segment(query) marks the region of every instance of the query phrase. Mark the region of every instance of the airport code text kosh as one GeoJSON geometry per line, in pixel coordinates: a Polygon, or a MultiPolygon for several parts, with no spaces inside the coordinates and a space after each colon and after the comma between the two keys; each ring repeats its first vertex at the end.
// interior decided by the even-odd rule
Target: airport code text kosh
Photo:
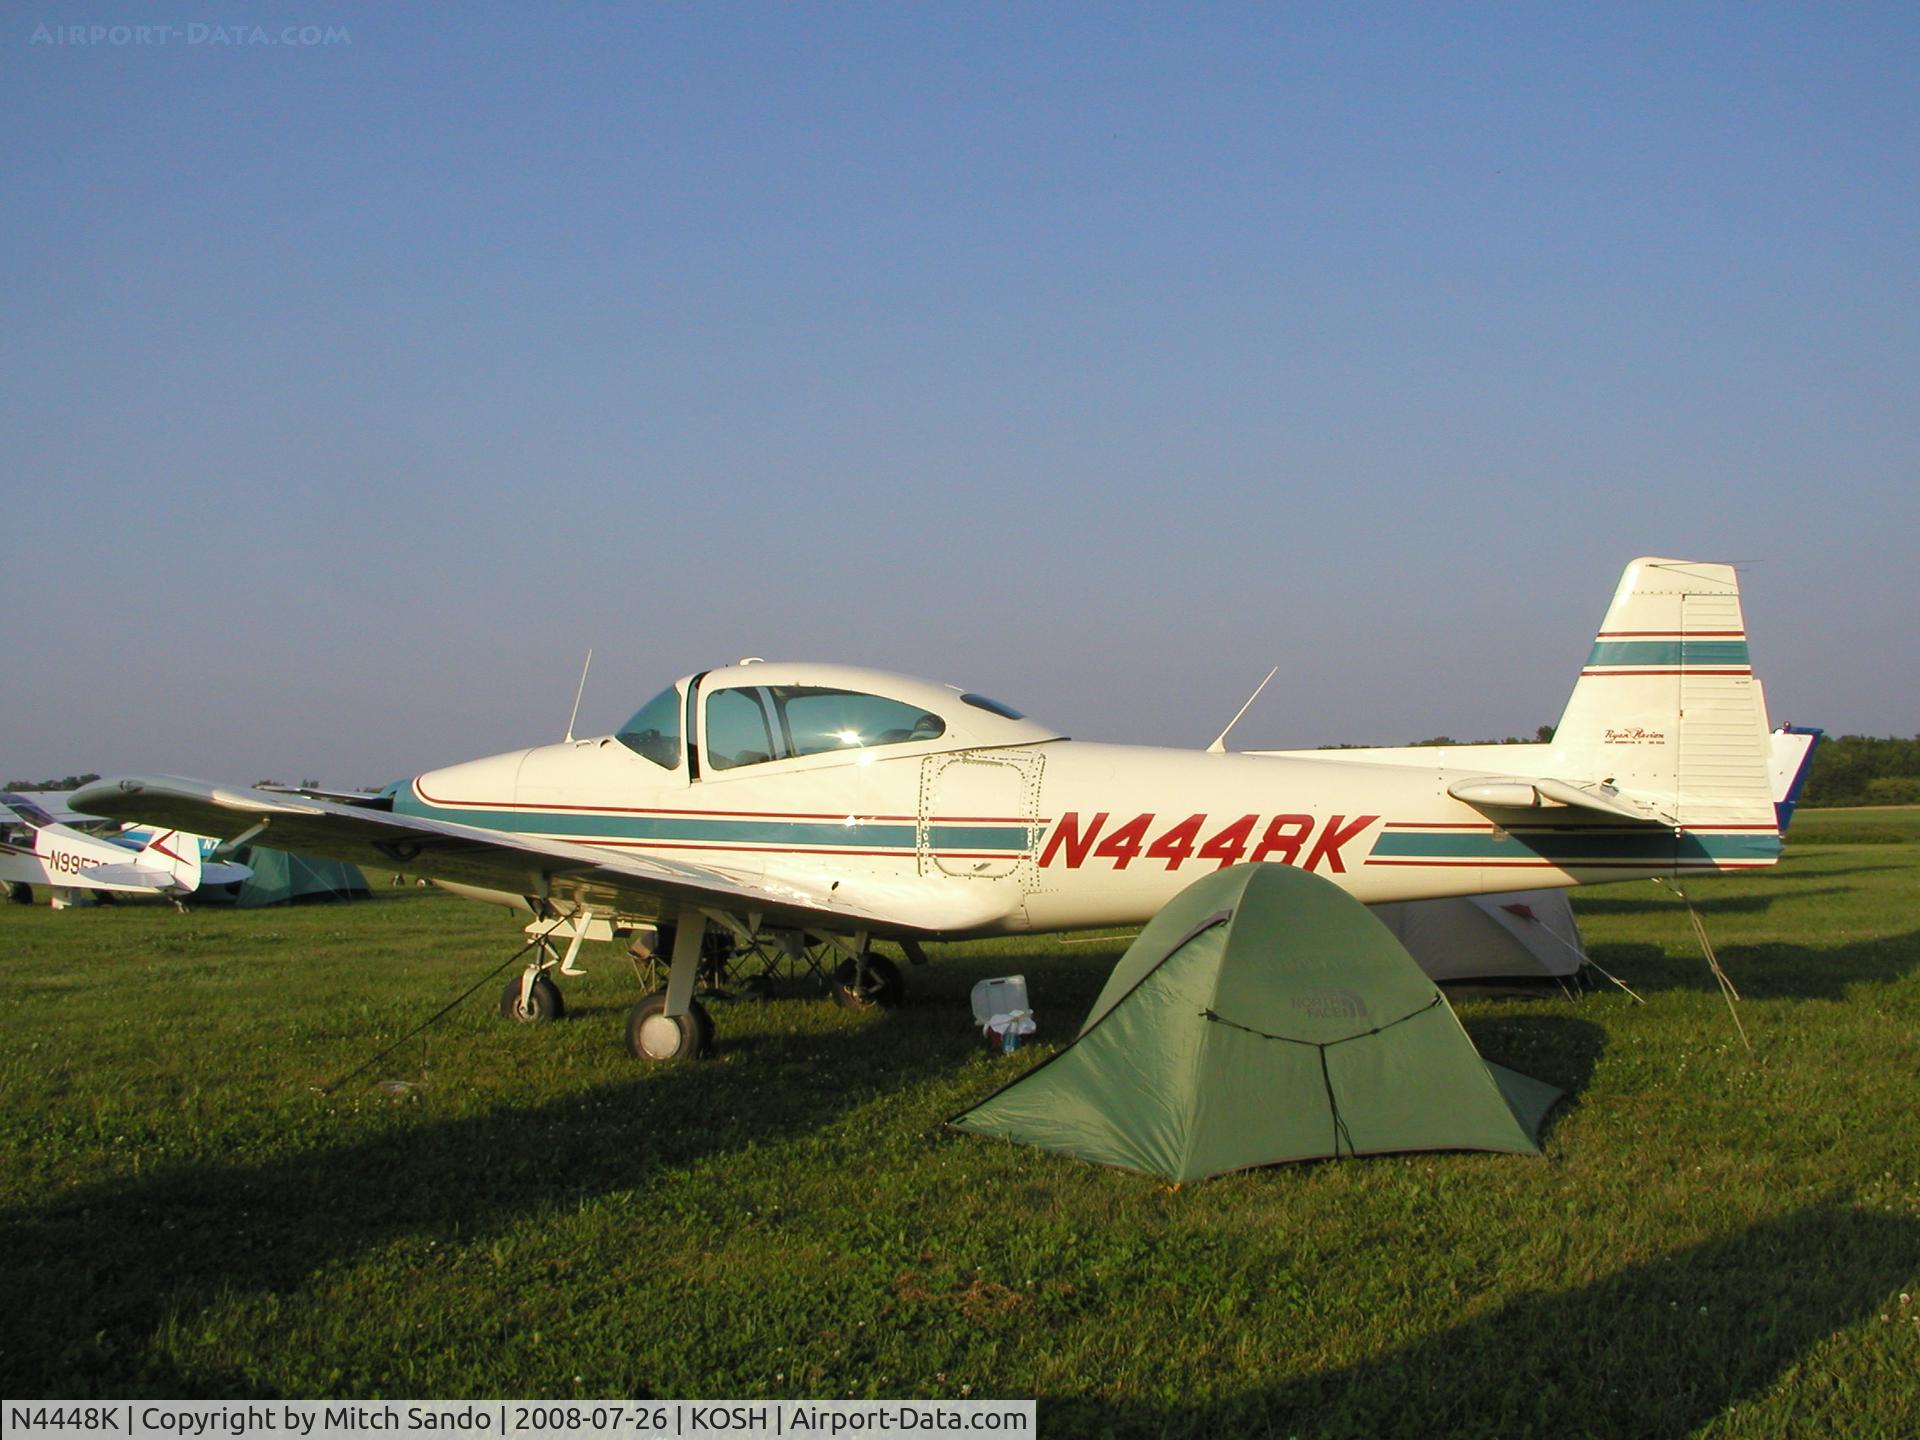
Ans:
{"type": "Polygon", "coordinates": [[[521,1440],[559,1436],[610,1440],[721,1435],[829,1437],[883,1437],[966,1433],[1032,1436],[1037,1428],[1034,1401],[785,1401],[511,1402],[483,1401],[376,1402],[227,1402],[7,1403],[6,1440],[76,1440],[80,1436],[125,1437],[130,1440],[234,1440],[253,1435],[287,1436],[295,1440],[328,1440],[386,1432],[485,1435],[491,1440],[521,1440]]]}

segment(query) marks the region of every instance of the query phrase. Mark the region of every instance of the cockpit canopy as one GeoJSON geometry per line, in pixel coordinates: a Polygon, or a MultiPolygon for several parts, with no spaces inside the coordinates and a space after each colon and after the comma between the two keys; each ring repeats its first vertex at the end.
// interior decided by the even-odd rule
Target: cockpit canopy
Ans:
{"type": "Polygon", "coordinates": [[[1019,712],[987,697],[906,676],[841,666],[755,662],[683,679],[642,706],[617,734],[619,742],[663,769],[676,770],[683,764],[688,719],[699,710],[699,768],[716,773],[785,760],[936,742],[935,750],[1023,744],[1060,738],[1058,733],[1027,720],[1019,712]]]}

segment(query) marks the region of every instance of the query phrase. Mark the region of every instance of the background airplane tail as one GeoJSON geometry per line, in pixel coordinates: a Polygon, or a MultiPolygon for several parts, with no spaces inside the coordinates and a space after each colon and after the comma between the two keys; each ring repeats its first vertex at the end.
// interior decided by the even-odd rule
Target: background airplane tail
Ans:
{"type": "Polygon", "coordinates": [[[55,818],[28,797],[15,792],[0,792],[0,803],[7,807],[27,826],[36,831],[56,824],[55,818]]]}
{"type": "Polygon", "coordinates": [[[197,837],[169,829],[156,834],[140,852],[136,863],[141,869],[164,872],[175,889],[187,894],[199,888],[202,876],[203,862],[197,837]]]}
{"type": "Polygon", "coordinates": [[[1608,782],[1686,826],[1775,826],[1771,741],[1762,686],[1752,673],[1736,574],[1731,566],[1642,557],[1628,565],[1551,743],[1557,771],[1608,782]]]}

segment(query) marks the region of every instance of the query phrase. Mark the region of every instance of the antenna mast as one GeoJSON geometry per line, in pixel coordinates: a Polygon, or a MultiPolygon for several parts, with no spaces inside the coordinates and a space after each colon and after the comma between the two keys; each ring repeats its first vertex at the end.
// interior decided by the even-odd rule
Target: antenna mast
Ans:
{"type": "Polygon", "coordinates": [[[1259,696],[1280,668],[1276,665],[1269,672],[1245,703],[1239,709],[1220,734],[1207,748],[1207,753],[1223,753],[1225,749],[1225,741],[1228,734],[1259,696]]]}
{"type": "Polygon", "coordinates": [[[562,743],[569,743],[574,740],[573,727],[576,720],[593,652],[591,646],[587,652],[571,713],[562,743]]]}

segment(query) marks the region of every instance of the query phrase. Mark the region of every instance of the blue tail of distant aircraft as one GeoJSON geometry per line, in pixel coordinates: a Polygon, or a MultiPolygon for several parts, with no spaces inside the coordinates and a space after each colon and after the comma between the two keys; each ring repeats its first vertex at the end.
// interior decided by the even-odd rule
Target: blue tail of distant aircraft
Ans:
{"type": "Polygon", "coordinates": [[[1771,749],[1772,775],[1777,828],[1784,835],[1796,808],[1816,751],[1825,731],[1819,728],[1788,725],[1773,732],[1771,749]]]}

